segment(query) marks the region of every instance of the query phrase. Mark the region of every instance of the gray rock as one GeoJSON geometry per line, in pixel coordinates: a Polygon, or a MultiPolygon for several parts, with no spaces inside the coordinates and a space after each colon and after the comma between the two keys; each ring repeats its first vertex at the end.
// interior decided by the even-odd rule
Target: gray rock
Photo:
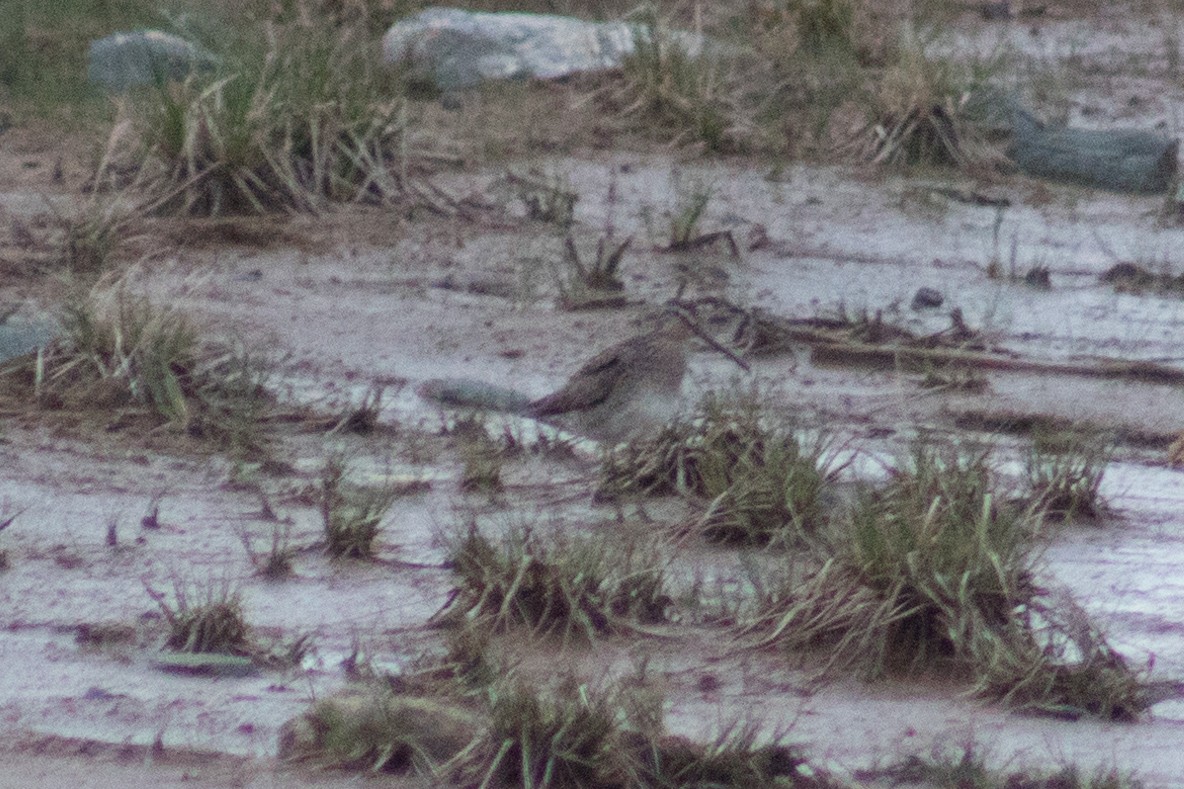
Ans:
{"type": "Polygon", "coordinates": [[[989,87],[975,92],[966,103],[965,111],[976,127],[989,136],[1008,140],[1006,154],[1022,171],[1031,176],[1072,183],[1119,192],[1142,194],[1166,194],[1171,188],[1177,175],[1179,140],[1167,135],[1143,129],[1085,129],[1045,124],[1021,104],[1013,92],[1003,89],[989,87]]]}
{"type": "MultiPolygon", "coordinates": [[[[474,87],[485,81],[529,78],[551,80],[576,73],[608,70],[619,67],[625,57],[633,52],[636,38],[648,34],[647,26],[624,22],[597,23],[564,16],[512,12],[500,13],[472,12],[455,8],[433,7],[395,23],[383,37],[383,54],[385,62],[409,67],[413,76],[432,83],[444,91],[474,87]]],[[[695,57],[704,51],[706,39],[685,31],[670,31],[671,40],[695,57]]]]}
{"type": "Polygon", "coordinates": [[[1138,194],[1164,194],[1171,188],[1177,174],[1179,141],[1168,136],[1139,129],[1096,130],[1046,126],[1028,112],[1017,112],[1015,116],[1012,143],[1008,150],[1009,157],[1028,175],[1076,183],[1091,187],[1138,194]]]}
{"type": "Polygon", "coordinates": [[[156,84],[170,80],[182,80],[193,71],[215,67],[218,59],[206,50],[178,36],[155,30],[121,32],[90,42],[88,61],[88,79],[111,93],[125,92],[133,87],[156,84]]]}
{"type": "Polygon", "coordinates": [[[57,333],[56,327],[50,320],[19,320],[14,318],[0,324],[0,363],[25,354],[34,352],[54,338],[57,333]]]}
{"type": "Polygon", "coordinates": [[[923,309],[927,309],[938,308],[943,304],[944,298],[941,292],[931,287],[921,287],[915,293],[911,303],[911,308],[915,311],[923,309]]]}

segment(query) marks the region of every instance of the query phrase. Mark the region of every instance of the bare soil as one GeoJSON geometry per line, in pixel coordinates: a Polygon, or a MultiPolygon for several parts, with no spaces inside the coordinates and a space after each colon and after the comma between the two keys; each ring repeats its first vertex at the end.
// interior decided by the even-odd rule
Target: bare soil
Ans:
{"type": "MultiPolygon", "coordinates": [[[[0,502],[21,513],[0,540],[11,566],[0,575],[0,712],[12,741],[0,754],[0,786],[357,786],[356,777],[274,764],[276,734],[283,723],[347,681],[343,661],[360,646],[380,668],[396,669],[441,642],[424,624],[449,595],[446,538],[471,520],[494,530],[525,520],[612,539],[624,529],[612,508],[591,503],[596,455],[583,443],[572,457],[526,456],[507,462],[507,492],[499,497],[458,492],[461,457],[441,426],[453,418],[415,396],[415,385],[431,377],[476,377],[541,396],[595,351],[632,334],[645,307],[672,297],[682,280],[689,298],[722,297],[791,318],[864,313],[924,335],[947,329],[952,308],[991,344],[1019,358],[1087,368],[1102,361],[1143,361],[1179,367],[1184,301],[1172,295],[1118,293],[1099,278],[1113,263],[1131,260],[1179,271],[1184,229],[1160,216],[1163,199],[1113,195],[1003,175],[977,181],[956,175],[869,173],[865,166],[791,164],[778,170],[747,160],[705,161],[671,153],[602,152],[508,163],[563,174],[579,194],[574,237],[588,251],[607,227],[636,239],[625,263],[626,293],[637,305],[610,311],[557,310],[550,262],[561,259],[563,234],[529,219],[515,201],[468,219],[416,218],[355,206],[313,218],[197,221],[145,220],[120,254],[130,287],[187,310],[211,337],[228,336],[269,352],[282,401],[331,414],[356,403],[375,384],[386,387],[381,431],[352,439],[297,425],[281,430],[272,447],[275,468],[246,469],[184,435],[100,416],[9,409],[0,416],[0,502]],[[261,636],[279,641],[310,633],[316,650],[299,668],[239,678],[177,676],[153,667],[164,629],[159,612],[145,590],[226,578],[242,590],[248,620],[261,636]],[[335,563],[323,557],[313,490],[326,457],[344,448],[356,457],[355,475],[423,480],[427,489],[400,499],[383,525],[378,563],[335,563]],[[680,254],[659,253],[669,214],[694,183],[713,189],[702,229],[734,233],[743,253],[735,260],[721,247],[680,254]],[[264,550],[276,525],[264,519],[264,495],[298,547],[295,577],[272,583],[253,574],[242,535],[264,550]],[[1008,262],[1013,243],[1018,275],[1037,264],[1049,268],[1051,289],[987,275],[993,256],[1008,262]],[[931,185],[988,192],[1011,200],[996,233],[996,211],[925,191],[931,185]],[[130,640],[96,647],[77,638],[80,626],[130,625],[130,640]],[[910,302],[919,287],[937,288],[946,299],[941,309],[913,310],[910,302]],[[160,499],[160,528],[141,525],[153,499],[160,499]]],[[[1119,441],[1102,490],[1115,511],[1104,523],[1059,531],[1044,549],[1041,582],[1072,592],[1129,658],[1159,680],[1184,678],[1184,486],[1166,460],[1167,442],[1184,429],[1179,383],[988,368],[981,391],[923,388],[921,373],[887,365],[824,364],[804,345],[755,360],[748,376],[706,351],[696,355],[685,391],[688,403],[705,391],[754,385],[806,428],[826,429],[859,450],[867,468],[896,455],[920,429],[994,443],[1018,471],[1028,439],[965,428],[967,414],[1006,423],[1036,416],[1086,422],[1144,440],[1119,441]]],[[[970,741],[986,746],[992,764],[1039,769],[1065,763],[1132,770],[1150,787],[1184,786],[1184,701],[1169,698],[1134,725],[1024,717],[965,697],[963,687],[946,683],[816,683],[808,667],[735,649],[710,628],[671,627],[667,637],[611,642],[589,650],[535,655],[541,672],[569,663],[591,676],[626,672],[644,658],[675,732],[704,738],[739,716],[756,715],[803,744],[810,758],[841,773],[970,741]]],[[[1064,77],[1072,121],[1098,127],[1179,127],[1180,83],[1142,42],[1159,41],[1171,19],[1133,18],[1101,24],[1054,17],[1000,29],[966,21],[962,43],[979,47],[999,34],[1064,77]]],[[[36,267],[52,253],[44,238],[59,212],[80,201],[87,150],[62,151],[48,135],[15,131],[0,138],[0,303],[21,304],[17,319],[53,309],[62,287],[36,267]]],[[[737,589],[745,582],[738,552],[691,545],[677,571],[737,589]]],[[[505,164],[437,176],[452,194],[491,197],[505,164]]],[[[528,442],[542,428],[507,417],[504,425],[528,442]]],[[[652,513],[676,523],[686,506],[672,500],[652,513]]]]}

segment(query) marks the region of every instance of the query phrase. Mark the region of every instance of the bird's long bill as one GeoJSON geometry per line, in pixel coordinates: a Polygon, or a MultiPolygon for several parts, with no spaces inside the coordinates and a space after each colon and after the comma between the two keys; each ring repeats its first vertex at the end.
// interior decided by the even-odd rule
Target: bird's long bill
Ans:
{"type": "Polygon", "coordinates": [[[693,333],[714,349],[726,356],[730,359],[745,371],[750,371],[750,366],[741,358],[732,351],[719,342],[699,325],[694,319],[680,311],[675,314],[690,328],[693,333]]]}

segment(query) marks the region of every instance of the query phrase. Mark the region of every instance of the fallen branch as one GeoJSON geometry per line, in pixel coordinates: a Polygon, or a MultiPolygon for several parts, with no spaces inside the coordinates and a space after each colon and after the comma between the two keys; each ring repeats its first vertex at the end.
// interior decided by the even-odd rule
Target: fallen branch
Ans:
{"type": "Polygon", "coordinates": [[[1173,442],[1180,434],[1176,432],[1099,424],[1088,420],[1076,420],[1052,414],[1008,411],[992,411],[973,409],[952,412],[955,428],[1029,437],[1039,433],[1052,434],[1108,434],[1116,444],[1156,450],[1168,450],[1170,459],[1173,442]]]}
{"type": "Polygon", "coordinates": [[[926,371],[939,366],[1078,377],[1126,380],[1165,385],[1184,385],[1184,369],[1155,362],[1135,360],[1098,359],[1087,361],[1053,361],[1024,358],[1014,351],[988,346],[981,334],[967,326],[959,310],[950,313],[951,327],[928,335],[917,335],[907,330],[884,322],[879,314],[856,321],[843,318],[789,319],[771,315],[762,310],[744,308],[718,297],[707,297],[694,302],[696,308],[712,310],[738,320],[731,341],[749,355],[762,355],[788,350],[795,345],[809,345],[813,363],[824,365],[856,365],[887,369],[926,371]]]}
{"type": "Polygon", "coordinates": [[[926,365],[940,364],[981,369],[1109,379],[1123,379],[1155,384],[1184,385],[1184,370],[1152,362],[1113,360],[1100,360],[1093,363],[1051,362],[948,348],[886,347],[861,343],[823,340],[811,332],[801,332],[796,339],[812,344],[812,362],[819,364],[856,364],[895,369],[925,369],[926,365]]]}

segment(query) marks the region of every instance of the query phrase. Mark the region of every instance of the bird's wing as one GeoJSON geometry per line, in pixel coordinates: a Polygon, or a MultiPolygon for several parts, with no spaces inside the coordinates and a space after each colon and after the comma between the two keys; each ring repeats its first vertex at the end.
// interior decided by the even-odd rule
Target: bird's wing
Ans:
{"type": "Polygon", "coordinates": [[[556,415],[573,411],[589,409],[604,401],[614,389],[624,368],[621,349],[613,347],[595,356],[579,369],[562,388],[551,394],[534,401],[527,407],[527,413],[538,417],[556,415]]]}

